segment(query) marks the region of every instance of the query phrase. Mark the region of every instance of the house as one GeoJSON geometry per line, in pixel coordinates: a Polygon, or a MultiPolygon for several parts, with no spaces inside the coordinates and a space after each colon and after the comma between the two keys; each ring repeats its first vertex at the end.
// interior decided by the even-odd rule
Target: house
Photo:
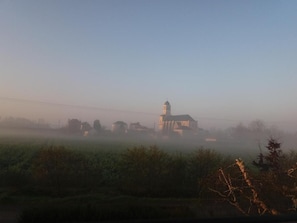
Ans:
{"type": "Polygon", "coordinates": [[[121,121],[117,121],[113,123],[112,126],[111,131],[112,133],[123,134],[127,132],[128,126],[125,122],[121,121]]]}
{"type": "Polygon", "coordinates": [[[191,116],[187,114],[179,115],[172,115],[171,112],[171,106],[170,104],[167,100],[163,105],[163,112],[159,119],[159,129],[163,135],[169,135],[173,133],[177,133],[182,136],[191,134],[196,133],[198,129],[198,122],[191,117],[191,116]]]}
{"type": "Polygon", "coordinates": [[[148,128],[144,126],[143,126],[138,122],[134,123],[130,123],[129,128],[130,131],[140,132],[144,132],[148,131],[148,128]]]}
{"type": "Polygon", "coordinates": [[[133,135],[150,135],[154,133],[154,129],[146,127],[142,125],[138,122],[134,122],[136,123],[130,123],[129,127],[128,132],[133,135]]]}

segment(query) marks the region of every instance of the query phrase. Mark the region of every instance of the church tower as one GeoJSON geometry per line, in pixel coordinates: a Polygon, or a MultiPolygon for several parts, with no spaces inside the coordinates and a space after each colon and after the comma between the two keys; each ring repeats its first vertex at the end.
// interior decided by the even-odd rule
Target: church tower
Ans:
{"type": "Polygon", "coordinates": [[[171,106],[169,102],[167,100],[163,105],[163,111],[161,116],[160,114],[159,123],[159,128],[162,132],[163,131],[167,128],[166,127],[165,123],[166,117],[171,116],[171,106]]]}
{"type": "Polygon", "coordinates": [[[163,105],[163,115],[168,116],[172,115],[171,114],[171,106],[169,102],[167,100],[163,105]]]}

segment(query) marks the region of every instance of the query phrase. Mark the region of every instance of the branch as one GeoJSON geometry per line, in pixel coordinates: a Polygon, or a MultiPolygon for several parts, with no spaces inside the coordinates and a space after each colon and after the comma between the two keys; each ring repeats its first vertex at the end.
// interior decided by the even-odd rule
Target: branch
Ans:
{"type": "Polygon", "coordinates": [[[273,209],[269,209],[265,203],[261,200],[260,199],[256,190],[251,181],[250,177],[249,177],[244,165],[243,161],[239,159],[236,159],[236,164],[239,168],[246,183],[249,187],[251,190],[253,195],[252,200],[253,203],[257,205],[258,209],[258,211],[261,215],[267,212],[271,213],[272,215],[276,215],[280,213],[277,210],[273,209]],[[260,210],[262,209],[263,211],[260,210]]]}

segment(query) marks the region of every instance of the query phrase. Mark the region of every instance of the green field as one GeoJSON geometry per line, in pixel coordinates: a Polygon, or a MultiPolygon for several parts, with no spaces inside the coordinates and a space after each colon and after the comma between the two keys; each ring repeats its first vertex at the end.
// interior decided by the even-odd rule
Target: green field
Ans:
{"type": "MultiPolygon", "coordinates": [[[[239,216],[243,214],[215,193],[208,188],[217,186],[217,169],[230,167],[237,157],[232,154],[194,144],[186,144],[182,141],[176,142],[110,137],[99,137],[93,138],[66,136],[54,134],[16,134],[12,132],[1,132],[0,139],[0,204],[4,209],[10,207],[15,211],[14,219],[19,222],[75,222],[142,219],[168,219],[209,218],[227,216],[239,216]]],[[[253,172],[253,167],[248,160],[247,165],[253,172]]],[[[251,160],[250,156],[240,158],[251,160]]],[[[294,162],[293,157],[290,163],[294,162]]]]}

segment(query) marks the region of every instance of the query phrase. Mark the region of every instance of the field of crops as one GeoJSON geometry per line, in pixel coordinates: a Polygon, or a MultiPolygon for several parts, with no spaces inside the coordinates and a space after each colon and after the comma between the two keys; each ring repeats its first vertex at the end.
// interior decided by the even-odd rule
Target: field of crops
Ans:
{"type": "Polygon", "coordinates": [[[218,169],[230,166],[234,163],[235,156],[220,153],[216,150],[192,145],[185,145],[181,142],[177,143],[143,140],[139,141],[126,138],[119,138],[103,137],[91,138],[55,135],[35,134],[18,134],[3,132],[0,136],[0,206],[18,208],[18,222],[100,221],[108,220],[188,218],[217,217],[229,215],[236,216],[242,215],[217,194],[210,190],[217,182],[217,173],[218,169]]]}

